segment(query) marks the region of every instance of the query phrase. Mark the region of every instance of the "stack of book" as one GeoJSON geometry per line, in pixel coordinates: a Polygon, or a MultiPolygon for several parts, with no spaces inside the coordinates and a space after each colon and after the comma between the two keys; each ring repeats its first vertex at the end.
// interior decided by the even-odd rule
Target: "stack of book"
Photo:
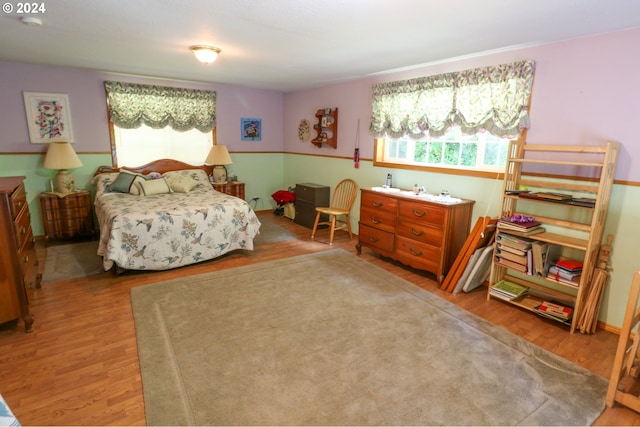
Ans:
{"type": "Polygon", "coordinates": [[[555,264],[549,267],[548,271],[547,278],[553,280],[574,286],[579,286],[583,267],[583,262],[578,260],[574,260],[566,258],[562,258],[557,260],[555,264]]]}
{"type": "Polygon", "coordinates": [[[519,235],[528,235],[537,234],[545,231],[540,222],[536,221],[534,217],[521,215],[522,214],[516,214],[514,215],[500,218],[497,223],[497,228],[506,232],[515,233],[519,235]]]}
{"type": "Polygon", "coordinates": [[[527,293],[529,288],[515,283],[507,280],[502,280],[491,286],[490,291],[491,295],[501,299],[510,301],[515,299],[527,293]]]}
{"type": "Polygon", "coordinates": [[[546,317],[563,322],[567,322],[571,319],[573,312],[573,308],[571,307],[556,303],[553,302],[543,301],[540,305],[535,307],[535,311],[539,314],[546,317]]]}
{"type": "Polygon", "coordinates": [[[496,236],[496,241],[494,257],[494,261],[500,265],[523,273],[532,274],[531,268],[532,264],[531,255],[532,241],[505,233],[498,233],[496,236]]]}

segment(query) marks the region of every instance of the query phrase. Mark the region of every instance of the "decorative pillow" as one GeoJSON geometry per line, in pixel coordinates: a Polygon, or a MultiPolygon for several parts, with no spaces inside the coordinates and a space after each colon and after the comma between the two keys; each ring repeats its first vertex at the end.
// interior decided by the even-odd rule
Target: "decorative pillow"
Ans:
{"type": "Polygon", "coordinates": [[[137,175],[134,180],[133,183],[130,188],[129,193],[129,194],[136,195],[140,195],[141,193],[140,186],[137,184],[143,181],[146,181],[146,178],[142,175],[137,175]]]}
{"type": "Polygon", "coordinates": [[[161,174],[158,172],[152,171],[147,174],[147,179],[158,179],[162,178],[162,174],[161,174]]]}
{"type": "Polygon", "coordinates": [[[158,194],[165,194],[173,192],[164,178],[161,179],[139,181],[137,184],[140,189],[140,193],[146,196],[158,194]]]}
{"type": "Polygon", "coordinates": [[[189,176],[172,175],[167,178],[165,178],[170,187],[174,192],[187,193],[197,186],[199,184],[196,180],[189,176]]]}
{"type": "Polygon", "coordinates": [[[114,192],[125,193],[129,193],[131,187],[137,175],[129,172],[122,171],[118,175],[116,179],[108,186],[107,191],[114,192]]]}

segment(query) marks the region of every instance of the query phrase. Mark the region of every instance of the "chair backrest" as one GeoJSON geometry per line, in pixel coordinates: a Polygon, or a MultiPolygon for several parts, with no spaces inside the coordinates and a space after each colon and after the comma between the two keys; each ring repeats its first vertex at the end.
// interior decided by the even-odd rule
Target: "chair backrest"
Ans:
{"type": "Polygon", "coordinates": [[[350,211],[353,204],[357,195],[358,186],[354,180],[350,179],[344,179],[337,184],[332,196],[331,201],[331,208],[335,208],[350,211]]]}

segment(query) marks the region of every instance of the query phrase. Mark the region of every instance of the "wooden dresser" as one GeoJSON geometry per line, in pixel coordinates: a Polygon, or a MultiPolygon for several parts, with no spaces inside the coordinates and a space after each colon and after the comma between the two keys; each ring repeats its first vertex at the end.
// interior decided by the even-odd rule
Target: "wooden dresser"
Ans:
{"type": "Polygon", "coordinates": [[[362,189],[359,228],[359,241],[355,248],[360,255],[362,246],[366,246],[375,252],[401,262],[414,268],[435,273],[438,283],[441,283],[462,247],[469,233],[473,206],[475,202],[471,200],[463,200],[458,203],[440,203],[426,200],[422,197],[404,193],[389,193],[362,189]]]}
{"type": "Polygon", "coordinates": [[[37,271],[37,260],[33,235],[30,222],[30,214],[24,184],[24,177],[2,177],[0,181],[0,242],[2,249],[0,257],[0,324],[20,318],[24,321],[26,331],[30,333],[33,329],[34,318],[29,311],[29,294],[33,288],[40,286],[40,278],[37,271]]]}
{"type": "Polygon", "coordinates": [[[41,193],[39,197],[44,228],[46,241],[60,239],[89,238],[93,238],[96,233],[94,228],[93,215],[90,192],[85,190],[79,190],[61,197],[55,193],[41,193]]]}

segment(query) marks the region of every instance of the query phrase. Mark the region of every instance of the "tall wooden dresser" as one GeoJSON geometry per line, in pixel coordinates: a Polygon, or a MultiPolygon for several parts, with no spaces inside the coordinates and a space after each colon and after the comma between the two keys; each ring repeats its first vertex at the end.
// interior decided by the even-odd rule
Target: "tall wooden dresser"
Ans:
{"type": "Polygon", "coordinates": [[[0,324],[22,318],[27,332],[32,332],[34,318],[29,309],[29,294],[34,287],[40,287],[40,278],[37,271],[37,261],[34,240],[30,222],[30,214],[23,181],[26,177],[1,177],[0,182],[0,239],[3,249],[0,254],[0,324]]]}
{"type": "Polygon", "coordinates": [[[366,246],[375,252],[401,262],[412,267],[435,273],[438,283],[442,283],[451,265],[462,248],[469,232],[473,206],[475,202],[471,200],[463,200],[458,203],[441,203],[403,192],[391,193],[362,189],[359,228],[359,241],[355,248],[360,255],[362,246],[366,246]]]}
{"type": "MultiPolygon", "coordinates": [[[[328,207],[330,202],[330,189],[328,186],[310,183],[296,184],[295,194],[296,196],[295,207],[296,211],[294,221],[299,224],[309,228],[313,228],[316,215],[315,207],[328,207]]],[[[321,221],[327,221],[328,217],[325,215],[321,217],[321,221]]]]}

